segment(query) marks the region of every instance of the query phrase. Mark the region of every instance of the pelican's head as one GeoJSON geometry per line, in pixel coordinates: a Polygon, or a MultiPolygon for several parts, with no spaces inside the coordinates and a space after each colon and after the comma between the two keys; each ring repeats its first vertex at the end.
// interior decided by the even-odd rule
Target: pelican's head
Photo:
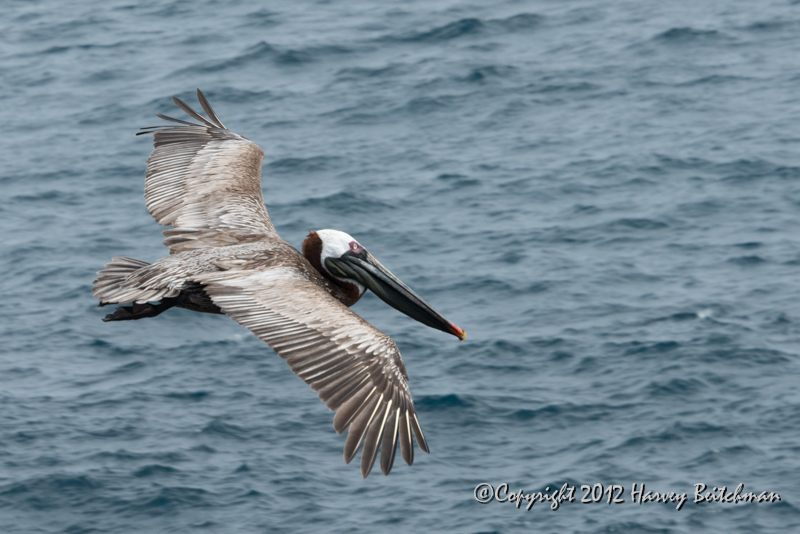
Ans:
{"type": "Polygon", "coordinates": [[[349,234],[336,230],[325,229],[310,233],[303,243],[303,255],[326,277],[341,287],[357,289],[353,303],[359,299],[368,288],[386,303],[412,318],[428,326],[454,335],[463,341],[466,337],[465,332],[445,319],[383,266],[362,246],[349,234]]]}

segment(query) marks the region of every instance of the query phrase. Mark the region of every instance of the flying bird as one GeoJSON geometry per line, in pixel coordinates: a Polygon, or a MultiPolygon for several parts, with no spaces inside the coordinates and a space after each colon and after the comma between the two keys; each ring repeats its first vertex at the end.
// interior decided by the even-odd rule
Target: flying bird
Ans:
{"type": "Polygon", "coordinates": [[[348,430],[343,459],[349,464],[363,444],[360,473],[366,479],[379,453],[382,473],[389,475],[399,441],[402,459],[410,466],[413,462],[413,438],[422,451],[429,452],[412,400],[405,366],[395,341],[349,309],[370,289],[389,305],[425,325],[454,335],[463,341],[466,333],[445,319],[375,259],[356,239],[341,231],[328,229],[311,231],[302,243],[302,254],[279,237],[269,217],[263,200],[260,175],[264,152],[256,144],[224,127],[199,88],[196,93],[207,119],[173,96],[174,103],[197,122],[156,115],[177,125],[146,127],[136,135],[153,134],[155,149],[147,161],[145,196],[148,211],[161,226],[173,226],[163,232],[170,254],[152,264],[126,257],[114,257],[94,282],[94,294],[101,306],[125,303],[103,321],[137,320],[156,316],[173,307],[230,316],[276,351],[334,413],[334,429],[340,434],[348,430]]]}

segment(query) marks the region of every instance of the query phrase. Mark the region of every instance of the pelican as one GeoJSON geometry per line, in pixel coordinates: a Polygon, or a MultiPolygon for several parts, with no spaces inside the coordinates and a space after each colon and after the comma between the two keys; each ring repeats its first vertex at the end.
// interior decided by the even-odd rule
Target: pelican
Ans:
{"type": "Polygon", "coordinates": [[[197,123],[156,114],[159,118],[178,124],[142,128],[138,134],[154,134],[154,150],[147,161],[145,196],[148,211],[161,226],[173,226],[163,232],[169,255],[151,264],[127,257],[115,257],[98,274],[92,289],[101,306],[125,303],[103,321],[135,320],[157,316],[173,306],[206,313],[226,314],[270,346],[306,382],[335,415],[333,422],[337,434],[349,430],[344,447],[344,462],[349,464],[363,444],[360,467],[362,478],[369,476],[380,449],[382,473],[389,475],[399,441],[402,458],[410,466],[414,459],[412,435],[421,451],[430,451],[420,426],[409,389],[406,368],[395,341],[349,309],[369,289],[390,306],[428,326],[465,339],[464,331],[444,318],[376,260],[357,240],[342,231],[327,229],[309,232],[302,245],[302,254],[279,237],[267,213],[261,190],[261,166],[265,154],[259,146],[224,127],[199,88],[196,95],[208,119],[174,96],[173,102],[197,123]]]}

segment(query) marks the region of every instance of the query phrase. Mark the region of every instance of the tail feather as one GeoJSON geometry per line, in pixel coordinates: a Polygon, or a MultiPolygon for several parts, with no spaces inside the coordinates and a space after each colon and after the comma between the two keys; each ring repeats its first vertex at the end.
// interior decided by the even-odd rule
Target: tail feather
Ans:
{"type": "Polygon", "coordinates": [[[110,263],[106,264],[105,269],[98,272],[99,278],[93,282],[93,295],[100,300],[100,306],[113,303],[124,303],[136,300],[150,300],[150,296],[160,296],[158,291],[143,291],[128,287],[123,287],[124,282],[128,279],[130,275],[151,264],[128,257],[114,257],[110,263]]]}

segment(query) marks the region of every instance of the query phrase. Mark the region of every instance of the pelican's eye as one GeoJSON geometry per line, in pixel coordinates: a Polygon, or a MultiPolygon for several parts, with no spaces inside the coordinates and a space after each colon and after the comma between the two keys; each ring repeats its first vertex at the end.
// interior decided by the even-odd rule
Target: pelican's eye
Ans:
{"type": "Polygon", "coordinates": [[[355,254],[360,254],[363,249],[356,241],[352,241],[349,245],[350,246],[350,250],[355,254]]]}

